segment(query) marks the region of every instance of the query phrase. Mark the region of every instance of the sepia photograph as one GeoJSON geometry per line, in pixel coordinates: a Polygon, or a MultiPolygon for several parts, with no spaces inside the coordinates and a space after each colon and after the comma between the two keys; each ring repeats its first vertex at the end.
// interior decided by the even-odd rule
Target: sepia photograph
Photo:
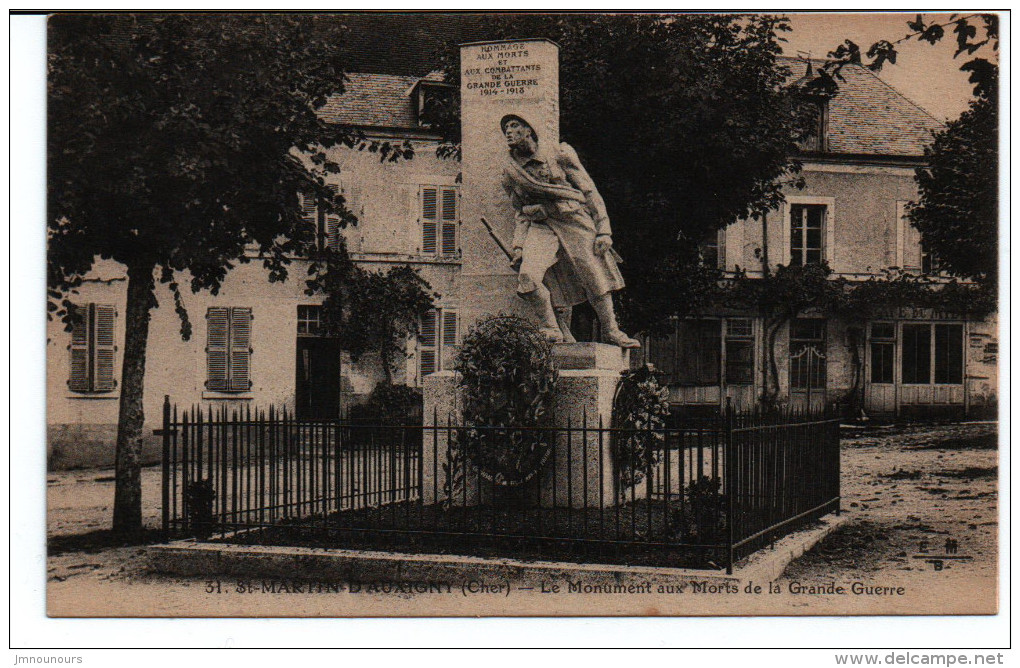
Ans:
{"type": "Polygon", "coordinates": [[[997,615],[1000,608],[1000,533],[1000,257],[1000,13],[496,13],[452,12],[65,12],[46,16],[45,610],[48,617],[492,617],[997,615]]]}

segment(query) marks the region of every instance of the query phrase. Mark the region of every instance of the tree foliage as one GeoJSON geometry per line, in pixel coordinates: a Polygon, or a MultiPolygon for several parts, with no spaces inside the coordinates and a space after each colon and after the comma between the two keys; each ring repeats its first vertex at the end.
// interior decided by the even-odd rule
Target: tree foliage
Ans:
{"type": "MultiPolygon", "coordinates": [[[[863,65],[876,72],[881,71],[886,63],[896,64],[898,54],[897,45],[911,41],[920,41],[935,45],[945,37],[948,29],[953,33],[957,46],[953,57],[957,58],[962,55],[973,56],[985,47],[997,57],[999,32],[997,14],[953,14],[944,22],[932,21],[928,23],[922,14],[917,14],[915,19],[906,23],[909,32],[901,38],[892,41],[885,39],[874,42],[863,55],[859,45],[848,39],[828,53],[828,59],[820,73],[823,77],[841,79],[840,70],[848,64],[863,65]]],[[[986,96],[997,87],[997,63],[982,54],[963,63],[959,69],[970,73],[970,81],[974,86],[974,96],[986,96]]]]}
{"type": "Polygon", "coordinates": [[[970,108],[935,137],[933,145],[925,150],[926,165],[915,172],[921,198],[910,210],[911,221],[921,231],[924,249],[930,253],[940,267],[954,274],[997,285],[998,274],[998,96],[987,97],[981,96],[971,102],[970,108]]]}
{"type": "Polygon", "coordinates": [[[326,250],[309,267],[310,279],[306,281],[308,295],[325,294],[323,305],[322,334],[339,339],[341,348],[349,353],[354,362],[369,352],[379,352],[387,383],[393,383],[393,362],[404,357],[407,338],[419,335],[421,321],[434,306],[434,296],[428,283],[412,268],[406,265],[395,266],[384,272],[370,271],[353,263],[343,248],[326,250]]]}
{"type": "MultiPolygon", "coordinates": [[[[718,229],[741,218],[756,217],[781,203],[783,187],[798,179],[799,164],[792,160],[817,111],[787,84],[790,72],[778,62],[781,34],[790,28],[784,19],[765,15],[742,16],[714,14],[534,15],[494,16],[491,38],[546,37],[560,44],[561,138],[575,147],[606,201],[615,232],[615,243],[626,261],[621,267],[627,281],[624,314],[631,325],[643,330],[671,314],[682,315],[697,304],[714,277],[698,269],[697,242],[718,229]]],[[[435,124],[454,141],[459,139],[455,104],[437,106],[435,124]]],[[[447,80],[459,84],[458,54],[454,49],[446,57],[447,80]]]]}
{"type": "MultiPolygon", "coordinates": [[[[313,242],[313,230],[300,215],[298,192],[310,192],[347,223],[353,219],[323,182],[326,175],[340,171],[325,150],[334,146],[367,146],[358,131],[326,123],[316,112],[330,96],[343,93],[342,27],[335,17],[271,14],[71,14],[54,15],[48,23],[48,258],[49,310],[55,315],[67,315],[67,301],[99,257],[125,266],[128,280],[118,437],[114,530],[137,531],[141,526],[139,462],[142,430],[145,358],[150,312],[156,304],[155,279],[168,283],[175,296],[175,310],[185,317],[177,280],[188,280],[193,290],[208,289],[215,293],[228,272],[254,248],[274,281],[286,278],[289,259],[305,252],[313,242]]],[[[385,158],[406,154],[406,146],[375,146],[385,158]]],[[[181,333],[191,333],[185,318],[181,333]]]]}

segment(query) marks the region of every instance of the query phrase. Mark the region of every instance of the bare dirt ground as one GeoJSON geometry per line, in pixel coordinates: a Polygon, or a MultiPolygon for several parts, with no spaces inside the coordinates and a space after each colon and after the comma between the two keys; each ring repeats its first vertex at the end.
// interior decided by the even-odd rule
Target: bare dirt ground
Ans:
{"type": "MultiPolygon", "coordinates": [[[[994,422],[951,425],[918,425],[844,430],[843,445],[843,506],[849,521],[789,567],[777,584],[781,595],[734,600],[699,599],[682,614],[743,614],[992,613],[996,610],[997,567],[998,477],[997,426],[994,422]],[[919,556],[945,553],[946,538],[956,541],[959,560],[943,560],[941,570],[919,556]],[[854,583],[894,590],[901,586],[904,594],[849,593],[854,583]],[[835,586],[845,587],[847,594],[827,593],[835,586]]],[[[47,486],[48,516],[47,600],[51,616],[145,615],[166,616],[212,615],[263,616],[280,615],[281,598],[271,597],[211,596],[204,578],[173,578],[149,572],[143,544],[154,540],[159,520],[159,468],[143,469],[143,513],[149,533],[129,545],[109,535],[113,497],[112,470],[84,470],[50,473],[47,486]]],[[[325,616],[349,614],[342,599],[321,596],[287,600],[290,615],[325,616]]],[[[393,598],[382,602],[393,615],[413,613],[413,601],[393,598]]],[[[604,614],[614,614],[607,599],[591,602],[604,614]]],[[[466,606],[445,614],[473,614],[466,606]]]]}
{"type": "MultiPolygon", "coordinates": [[[[998,473],[997,424],[972,424],[898,427],[846,430],[842,444],[842,474],[843,507],[849,512],[851,520],[786,569],[782,588],[858,581],[879,586],[904,587],[914,605],[928,612],[960,608],[980,612],[994,612],[998,554],[998,473]],[[957,543],[955,556],[968,558],[943,560],[940,566],[918,556],[946,554],[946,540],[957,543]]],[[[818,601],[809,595],[801,604],[810,606],[818,601]]],[[[860,605],[861,598],[849,599],[860,605]]]]}

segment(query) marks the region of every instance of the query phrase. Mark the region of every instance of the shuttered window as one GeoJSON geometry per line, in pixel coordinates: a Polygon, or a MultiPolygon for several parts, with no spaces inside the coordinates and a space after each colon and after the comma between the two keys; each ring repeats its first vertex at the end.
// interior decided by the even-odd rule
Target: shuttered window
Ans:
{"type": "Polygon", "coordinates": [[[454,256],[458,251],[458,229],[460,220],[459,203],[459,189],[455,187],[426,185],[420,187],[419,196],[420,211],[419,222],[422,231],[421,252],[426,255],[454,256]]]}
{"type": "Polygon", "coordinates": [[[453,188],[442,188],[441,241],[441,254],[446,255],[455,255],[457,251],[457,228],[459,220],[458,201],[458,191],[453,188]]]}
{"type": "MultiPolygon", "coordinates": [[[[341,228],[341,218],[338,214],[326,213],[324,207],[319,206],[312,193],[303,193],[301,197],[301,208],[302,216],[308,223],[314,227],[316,236],[316,249],[321,250],[328,248],[337,248],[339,243],[341,228]]],[[[335,195],[343,195],[344,191],[341,185],[335,184],[327,184],[327,188],[335,195]]]]}
{"type": "Polygon", "coordinates": [[[422,322],[419,334],[419,349],[420,377],[438,371],[437,365],[438,341],[436,319],[437,312],[433,310],[426,314],[422,322]]]}
{"type": "Polygon", "coordinates": [[[454,347],[459,344],[459,319],[457,311],[452,309],[433,309],[424,318],[419,335],[419,371],[421,377],[446,368],[450,368],[453,362],[454,347]]]}
{"type": "Polygon", "coordinates": [[[648,337],[646,345],[647,361],[653,365],[655,369],[663,374],[663,381],[668,384],[677,383],[678,379],[676,371],[677,343],[677,321],[671,320],[667,332],[648,337]]]}
{"type": "Polygon", "coordinates": [[[107,392],[115,389],[114,368],[116,348],[114,344],[114,330],[116,311],[112,305],[90,304],[86,306],[74,306],[74,321],[72,325],[70,351],[70,374],[68,385],[73,392],[107,392]]]}
{"type": "Polygon", "coordinates": [[[236,392],[248,391],[251,387],[250,373],[252,312],[249,307],[210,307],[207,314],[207,375],[206,388],[213,391],[236,392]]]}

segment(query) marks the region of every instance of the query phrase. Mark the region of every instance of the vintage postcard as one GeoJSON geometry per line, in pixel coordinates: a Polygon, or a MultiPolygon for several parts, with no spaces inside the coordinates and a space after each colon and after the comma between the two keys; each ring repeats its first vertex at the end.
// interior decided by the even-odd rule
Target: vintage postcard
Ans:
{"type": "Polygon", "coordinates": [[[999,19],[997,14],[867,14],[99,13],[53,14],[47,22],[47,614],[52,617],[210,617],[995,615],[999,610],[999,19]]]}

